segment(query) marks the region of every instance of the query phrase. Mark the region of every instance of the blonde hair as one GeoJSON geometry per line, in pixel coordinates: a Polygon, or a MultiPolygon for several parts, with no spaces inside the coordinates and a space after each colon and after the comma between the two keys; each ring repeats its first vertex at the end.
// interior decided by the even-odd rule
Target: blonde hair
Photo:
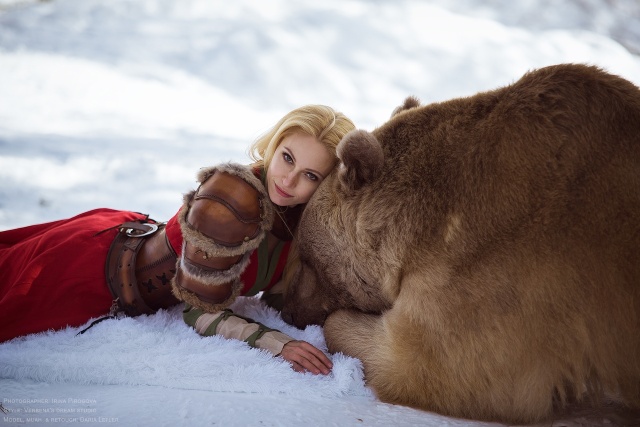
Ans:
{"type": "MultiPolygon", "coordinates": [[[[341,139],[350,131],[355,129],[354,123],[342,113],[334,111],[331,107],[320,105],[307,105],[293,110],[280,119],[276,125],[256,140],[249,150],[250,157],[256,162],[255,166],[262,167],[266,173],[276,150],[284,138],[296,132],[301,132],[314,137],[327,148],[337,161],[336,148],[341,139]]],[[[292,243],[282,277],[279,283],[281,291],[284,295],[300,266],[298,250],[294,239],[292,243]]]]}
{"type": "Polygon", "coordinates": [[[257,166],[263,167],[265,171],[269,168],[270,163],[276,150],[284,138],[296,132],[301,132],[314,137],[327,148],[332,155],[336,157],[336,147],[344,135],[355,128],[353,122],[343,114],[335,111],[330,107],[323,105],[307,105],[295,109],[288,113],[282,118],[268,131],[257,139],[249,149],[249,155],[255,161],[257,166]]]}

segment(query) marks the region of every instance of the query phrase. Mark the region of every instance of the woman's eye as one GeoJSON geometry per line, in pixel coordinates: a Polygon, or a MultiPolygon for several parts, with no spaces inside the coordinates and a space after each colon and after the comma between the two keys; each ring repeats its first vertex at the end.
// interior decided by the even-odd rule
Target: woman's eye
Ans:
{"type": "Polygon", "coordinates": [[[314,174],[310,172],[307,172],[306,174],[307,178],[311,180],[312,181],[318,181],[318,177],[314,174]]]}
{"type": "Polygon", "coordinates": [[[284,160],[289,163],[292,163],[293,161],[292,157],[287,153],[285,152],[284,151],[283,156],[284,160]]]}

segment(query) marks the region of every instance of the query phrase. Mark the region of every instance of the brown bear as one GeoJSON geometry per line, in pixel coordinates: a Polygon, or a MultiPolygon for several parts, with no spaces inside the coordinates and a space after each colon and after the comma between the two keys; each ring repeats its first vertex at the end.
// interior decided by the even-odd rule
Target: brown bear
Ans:
{"type": "Polygon", "coordinates": [[[370,133],[359,129],[345,136],[338,148],[339,166],[320,186],[303,213],[298,230],[299,265],[286,295],[283,318],[299,327],[323,323],[328,349],[362,359],[366,381],[381,400],[457,417],[513,423],[527,423],[550,419],[570,405],[597,406],[613,402],[636,418],[640,410],[640,89],[628,81],[588,65],[562,64],[531,71],[511,85],[468,97],[422,106],[410,96],[388,121],[370,133]]]}

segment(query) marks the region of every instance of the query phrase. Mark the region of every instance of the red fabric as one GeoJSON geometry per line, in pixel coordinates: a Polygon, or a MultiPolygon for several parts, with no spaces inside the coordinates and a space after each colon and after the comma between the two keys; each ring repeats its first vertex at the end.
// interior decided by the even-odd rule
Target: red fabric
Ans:
{"type": "Polygon", "coordinates": [[[106,283],[104,268],[108,249],[117,231],[113,229],[96,235],[96,233],[127,221],[145,218],[143,214],[107,209],[96,209],[68,219],[0,232],[0,341],[35,332],[81,325],[91,318],[107,314],[111,305],[112,297],[106,283]]]}
{"type": "MultiPolygon", "coordinates": [[[[112,298],[106,282],[104,269],[108,250],[117,232],[115,228],[95,235],[99,232],[129,221],[146,218],[145,214],[107,209],[96,209],[65,220],[57,221],[0,232],[0,342],[22,335],[70,326],[75,327],[85,324],[89,319],[106,315],[110,309],[112,298]]],[[[167,222],[166,230],[169,241],[178,255],[181,253],[182,237],[176,215],[167,222]]],[[[245,285],[244,294],[253,286],[257,273],[257,251],[253,251],[249,266],[241,276],[245,285]]],[[[288,241],[280,256],[276,271],[267,289],[276,284],[282,274],[290,246],[288,241]]]]}

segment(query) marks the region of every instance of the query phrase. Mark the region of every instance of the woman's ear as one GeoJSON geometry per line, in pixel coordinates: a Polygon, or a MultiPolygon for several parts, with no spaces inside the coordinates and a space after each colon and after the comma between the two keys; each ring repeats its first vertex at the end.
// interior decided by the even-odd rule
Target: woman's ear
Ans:
{"type": "Polygon", "coordinates": [[[338,167],[338,176],[343,188],[348,191],[354,191],[359,189],[376,178],[381,171],[384,161],[384,156],[382,148],[379,142],[372,133],[362,130],[353,130],[345,135],[337,147],[337,153],[340,163],[338,167]]]}

